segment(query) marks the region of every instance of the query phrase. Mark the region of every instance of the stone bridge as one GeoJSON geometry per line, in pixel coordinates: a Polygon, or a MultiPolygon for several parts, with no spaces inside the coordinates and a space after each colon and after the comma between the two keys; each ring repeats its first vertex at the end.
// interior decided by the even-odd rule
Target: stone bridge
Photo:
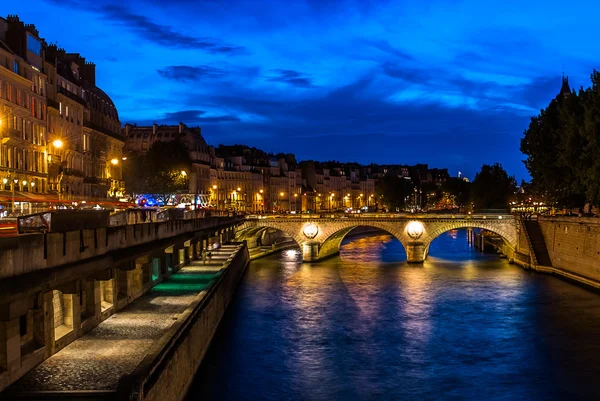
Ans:
{"type": "Polygon", "coordinates": [[[237,230],[237,239],[248,240],[249,244],[255,243],[259,236],[267,229],[279,230],[292,237],[301,249],[304,262],[313,262],[339,253],[343,238],[356,227],[374,227],[389,233],[400,241],[406,252],[408,262],[417,263],[423,262],[427,256],[430,244],[437,237],[446,231],[463,228],[476,228],[488,230],[502,237],[508,249],[514,251],[518,242],[517,221],[513,216],[508,214],[472,215],[425,215],[367,214],[349,217],[336,215],[306,216],[251,216],[237,230]]]}

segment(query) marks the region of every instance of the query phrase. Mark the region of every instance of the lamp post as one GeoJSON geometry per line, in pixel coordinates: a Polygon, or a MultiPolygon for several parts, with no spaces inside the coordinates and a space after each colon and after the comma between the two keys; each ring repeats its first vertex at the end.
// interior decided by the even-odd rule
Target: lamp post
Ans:
{"type": "Polygon", "coordinates": [[[16,186],[18,183],[18,179],[15,178],[13,181],[12,200],[12,211],[14,215],[15,213],[15,194],[16,186]]]}
{"type": "Polygon", "coordinates": [[[297,199],[298,195],[296,192],[294,195],[294,211],[297,212],[297,199]]]}

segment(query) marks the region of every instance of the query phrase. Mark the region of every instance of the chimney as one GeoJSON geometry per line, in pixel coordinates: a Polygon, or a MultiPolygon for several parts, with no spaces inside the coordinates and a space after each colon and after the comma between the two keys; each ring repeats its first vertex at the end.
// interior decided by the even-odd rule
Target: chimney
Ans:
{"type": "Polygon", "coordinates": [[[155,122],[153,125],[153,135],[156,135],[156,133],[158,126],[155,122]]]}
{"type": "Polygon", "coordinates": [[[83,78],[84,79],[92,86],[96,86],[95,74],[96,74],[95,64],[91,62],[86,61],[83,66],[83,74],[81,74],[83,78]]]}
{"type": "Polygon", "coordinates": [[[184,125],[181,121],[179,124],[179,134],[181,134],[183,130],[184,125]]]}

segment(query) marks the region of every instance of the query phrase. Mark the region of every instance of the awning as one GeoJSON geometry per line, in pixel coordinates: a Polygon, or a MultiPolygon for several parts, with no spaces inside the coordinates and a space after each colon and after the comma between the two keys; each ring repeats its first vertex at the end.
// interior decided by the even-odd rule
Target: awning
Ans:
{"type": "Polygon", "coordinates": [[[42,194],[18,191],[0,191],[0,202],[10,202],[14,201],[19,202],[33,202],[37,203],[52,202],[57,202],[58,198],[56,195],[42,194]]]}

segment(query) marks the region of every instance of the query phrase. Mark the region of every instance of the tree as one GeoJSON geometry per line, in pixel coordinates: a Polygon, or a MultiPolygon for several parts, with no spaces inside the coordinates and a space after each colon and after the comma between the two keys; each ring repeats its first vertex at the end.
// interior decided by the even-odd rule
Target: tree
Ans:
{"type": "Polygon", "coordinates": [[[472,184],[472,198],[476,208],[480,209],[506,208],[510,197],[514,195],[516,188],[516,180],[505,171],[501,164],[496,163],[492,165],[483,165],[480,172],[477,173],[472,184]]]}
{"type": "Polygon", "coordinates": [[[123,174],[127,191],[134,195],[151,195],[164,205],[172,195],[179,191],[186,191],[191,167],[191,161],[186,147],[180,140],[166,142],[156,141],[144,155],[131,157],[124,163],[123,174]]]}
{"type": "Polygon", "coordinates": [[[455,197],[456,204],[459,208],[463,208],[467,206],[469,202],[471,189],[471,183],[460,178],[453,177],[447,180],[442,184],[441,189],[443,193],[447,193],[455,197]]]}
{"type": "Polygon", "coordinates": [[[401,210],[405,207],[406,201],[413,193],[413,186],[411,182],[394,174],[388,174],[383,177],[377,186],[377,197],[387,206],[389,210],[395,211],[397,209],[401,210]]]}
{"type": "Polygon", "coordinates": [[[558,96],[537,116],[533,118],[521,141],[521,150],[527,157],[525,164],[532,178],[531,187],[533,193],[544,197],[551,203],[559,207],[582,208],[585,203],[599,204],[600,200],[600,121],[600,73],[594,70],[591,76],[592,85],[586,89],[581,88],[578,92],[563,92],[558,96]]]}

